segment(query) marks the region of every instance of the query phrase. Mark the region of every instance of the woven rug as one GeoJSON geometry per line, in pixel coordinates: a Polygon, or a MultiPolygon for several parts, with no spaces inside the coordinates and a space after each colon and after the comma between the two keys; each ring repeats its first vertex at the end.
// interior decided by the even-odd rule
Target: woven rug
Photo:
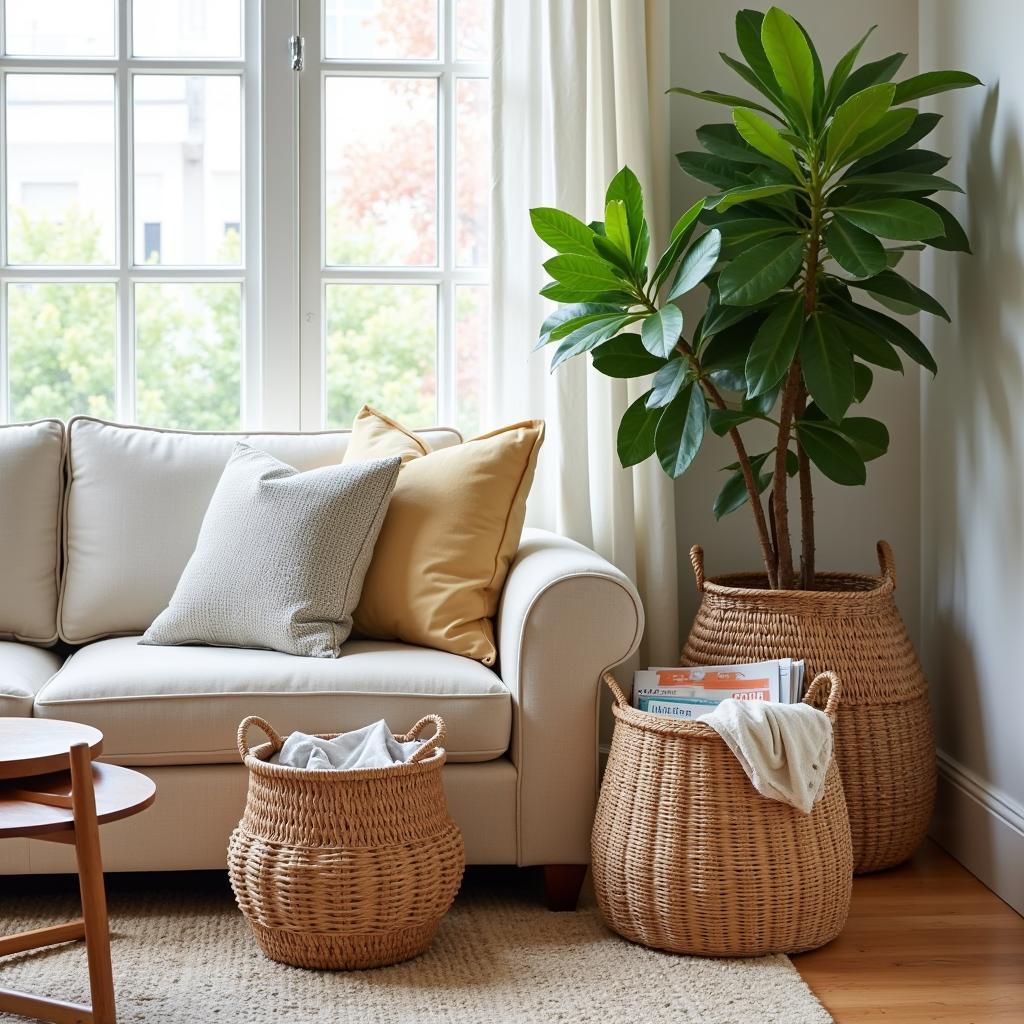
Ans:
{"type": "MultiPolygon", "coordinates": [[[[657,953],[624,941],[605,928],[590,896],[576,913],[554,914],[543,908],[534,874],[505,869],[471,869],[429,952],[411,962],[383,969],[350,973],[314,972],[283,966],[264,959],[236,908],[224,877],[219,874],[108,876],[108,888],[119,1024],[434,1024],[509,1024],[546,1022],[620,1024],[826,1024],[832,1020],[784,956],[744,960],[710,960],[657,953]]],[[[87,1000],[84,947],[78,943],[0,959],[0,986],[77,1001],[87,1000]]],[[[77,916],[77,896],[72,878],[0,878],[0,933],[40,927],[77,916]]],[[[19,1019],[0,1014],[3,1022],[19,1019]]]]}

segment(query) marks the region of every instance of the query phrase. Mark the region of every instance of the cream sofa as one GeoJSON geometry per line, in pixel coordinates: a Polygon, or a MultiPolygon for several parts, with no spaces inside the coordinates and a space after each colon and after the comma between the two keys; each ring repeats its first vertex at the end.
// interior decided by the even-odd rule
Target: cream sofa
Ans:
{"type": "MultiPolygon", "coordinates": [[[[237,436],[130,428],[80,416],[66,426],[55,420],[0,428],[0,715],[67,719],[92,724],[104,732],[103,759],[142,770],[158,784],[158,802],[145,814],[104,828],[104,855],[109,871],[224,868],[227,837],[244,804],[246,776],[235,749],[236,725],[248,713],[263,716],[281,730],[338,731],[383,717],[400,731],[428,712],[441,713],[450,728],[445,782],[452,814],[464,832],[469,863],[563,866],[547,873],[551,884],[575,885],[587,860],[597,781],[597,716],[600,673],[634,653],[644,625],[637,591],[621,572],[581,545],[543,531],[526,530],[503,592],[497,624],[500,660],[496,669],[437,650],[370,640],[349,641],[339,659],[306,659],[268,651],[221,648],[140,646],[136,639],[164,607],[191,552],[208,501],[237,436]]],[[[339,461],[346,448],[348,431],[240,435],[302,470],[339,461]]],[[[0,843],[0,873],[53,872],[72,868],[66,848],[12,839],[0,843]]],[[[434,448],[461,443],[453,430],[431,429],[422,434],[434,448]]]]}

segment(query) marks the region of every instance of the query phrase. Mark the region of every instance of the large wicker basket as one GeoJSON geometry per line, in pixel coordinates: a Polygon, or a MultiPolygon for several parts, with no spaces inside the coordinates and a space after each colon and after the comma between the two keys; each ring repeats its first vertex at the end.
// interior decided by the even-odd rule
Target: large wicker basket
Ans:
{"type": "MultiPolygon", "coordinates": [[[[847,920],[851,893],[852,849],[843,791],[834,758],[828,767],[824,794],[809,815],[758,794],[729,748],[714,729],[700,722],[675,720],[632,709],[611,675],[604,677],[614,696],[615,728],[592,835],[593,882],[600,908],[609,926],[631,941],[674,952],[706,956],[753,956],[778,952],[791,953],[819,947],[837,936],[847,920]]],[[[834,722],[841,684],[828,672],[811,683],[809,701],[830,683],[825,711],[834,722]]]]}
{"type": "Polygon", "coordinates": [[[681,656],[684,664],[725,664],[787,657],[804,658],[809,677],[829,669],[839,675],[843,684],[843,700],[837,724],[836,751],[850,817],[856,874],[892,867],[910,857],[924,839],[933,808],[936,777],[935,752],[926,681],[895,601],[896,572],[890,546],[882,540],[877,547],[881,576],[821,572],[815,591],[768,591],[764,574],[737,574],[705,580],[702,550],[695,546],[690,553],[702,602],[681,656]]]}
{"type": "Polygon", "coordinates": [[[264,719],[247,717],[238,729],[238,749],[251,774],[245,813],[231,837],[228,852],[229,877],[238,903],[263,951],[272,959],[295,966],[336,969],[367,968],[399,962],[425,951],[457,893],[465,866],[462,835],[449,816],[441,781],[446,727],[440,717],[431,714],[397,740],[414,740],[429,723],[436,727],[436,734],[413,754],[411,762],[387,768],[344,771],[303,770],[266,762],[282,745],[282,739],[264,719]],[[271,741],[248,751],[245,734],[253,724],[264,731],[271,741]]]}

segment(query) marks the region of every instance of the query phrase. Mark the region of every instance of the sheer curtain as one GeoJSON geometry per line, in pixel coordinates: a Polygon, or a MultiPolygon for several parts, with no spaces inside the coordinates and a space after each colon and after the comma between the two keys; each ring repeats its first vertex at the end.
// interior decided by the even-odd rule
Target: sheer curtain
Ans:
{"type": "Polygon", "coordinates": [[[547,420],[547,436],[530,502],[529,524],[558,531],[599,551],[637,582],[647,615],[647,633],[640,657],[645,664],[674,664],[679,656],[679,631],[673,486],[654,459],[629,471],[619,467],[615,443],[618,422],[631,401],[647,388],[598,375],[582,357],[548,373],[549,352],[530,352],[541,322],[553,306],[537,294],[546,280],[541,264],[552,253],[534,237],[527,212],[533,206],[556,206],[587,220],[603,219],[604,187],[621,166],[628,163],[643,184],[655,254],[668,236],[667,88],[668,84],[668,0],[495,0],[492,83],[494,159],[492,340],[488,408],[495,423],[535,416],[547,420]]]}

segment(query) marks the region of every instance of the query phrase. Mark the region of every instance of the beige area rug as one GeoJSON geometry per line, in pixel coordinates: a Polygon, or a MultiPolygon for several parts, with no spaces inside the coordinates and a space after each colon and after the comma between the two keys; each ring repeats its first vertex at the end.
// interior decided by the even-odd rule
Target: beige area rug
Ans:
{"type": "MultiPolygon", "coordinates": [[[[534,873],[505,869],[472,868],[430,951],[412,961],[384,969],[350,973],[316,972],[283,966],[264,959],[236,908],[224,876],[213,873],[108,877],[119,1024],[395,1024],[561,1022],[568,1024],[826,1024],[832,1020],[784,956],[744,960],[709,960],[660,954],[626,942],[604,928],[591,896],[575,914],[552,914],[542,907],[534,873]]],[[[80,943],[0,959],[0,986],[84,1002],[87,998],[84,949],[80,943]]],[[[76,915],[77,905],[73,879],[27,879],[0,877],[0,933],[45,926],[76,915]]],[[[22,1019],[0,1014],[3,1022],[22,1019]]]]}

